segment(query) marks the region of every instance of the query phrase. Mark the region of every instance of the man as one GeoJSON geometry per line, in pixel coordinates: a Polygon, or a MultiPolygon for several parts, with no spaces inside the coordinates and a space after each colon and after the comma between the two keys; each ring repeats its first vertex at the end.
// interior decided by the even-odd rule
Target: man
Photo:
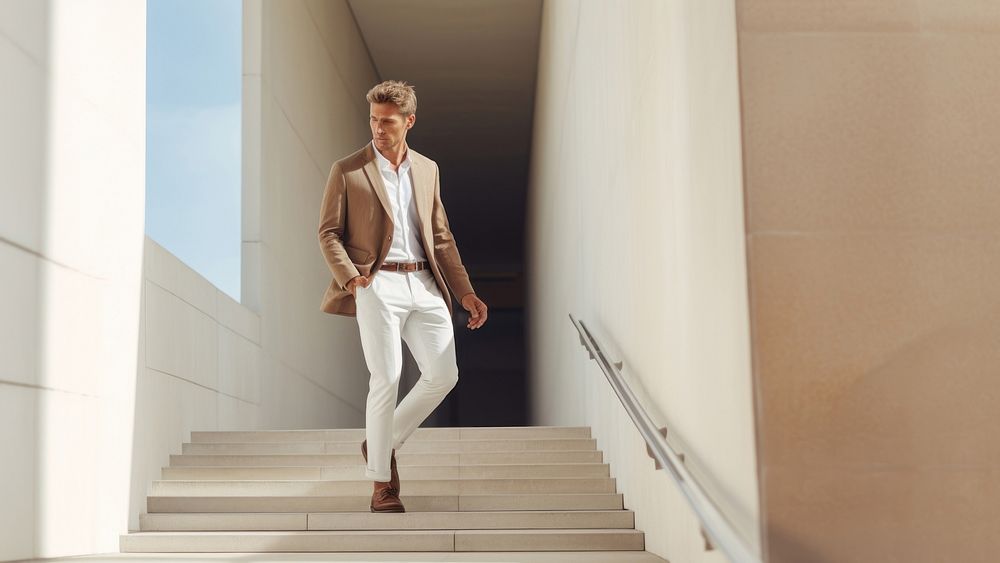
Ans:
{"type": "Polygon", "coordinates": [[[468,330],[481,328],[487,317],[487,306],[475,294],[457,248],[440,196],[440,176],[437,163],[408,147],[405,136],[415,123],[416,98],[413,86],[399,81],[385,81],[373,87],[365,96],[370,105],[371,143],[333,164],[323,195],[318,241],[334,278],[323,297],[321,311],[356,317],[370,377],[366,409],[366,439],[361,445],[366,462],[365,477],[373,479],[372,512],[406,512],[400,500],[395,452],[453,388],[458,381],[450,289],[469,313],[468,330]],[[405,340],[420,369],[421,379],[396,407],[402,360],[401,338],[405,340]]]}

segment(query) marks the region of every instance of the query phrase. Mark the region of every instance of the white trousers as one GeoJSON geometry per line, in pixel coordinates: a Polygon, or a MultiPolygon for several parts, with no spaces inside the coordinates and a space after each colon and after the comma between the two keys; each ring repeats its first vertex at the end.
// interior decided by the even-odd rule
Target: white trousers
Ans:
{"type": "Polygon", "coordinates": [[[365,476],[376,481],[390,481],[391,449],[399,450],[409,436],[441,402],[458,381],[453,323],[442,294],[429,269],[411,272],[378,271],[368,287],[356,287],[357,318],[363,350],[370,376],[366,410],[366,431],[368,459],[365,476]],[[420,379],[397,406],[398,387],[402,369],[402,346],[400,338],[405,340],[421,372],[420,379]]]}

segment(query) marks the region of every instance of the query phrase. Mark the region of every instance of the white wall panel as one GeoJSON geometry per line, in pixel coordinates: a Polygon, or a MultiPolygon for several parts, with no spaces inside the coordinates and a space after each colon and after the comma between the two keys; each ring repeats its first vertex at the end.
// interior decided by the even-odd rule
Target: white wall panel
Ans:
{"type": "Polygon", "coordinates": [[[590,424],[647,541],[646,548],[672,561],[723,561],[719,552],[704,552],[696,518],[665,473],[655,471],[644,444],[597,365],[582,347],[567,314],[583,319],[606,345],[614,360],[623,360],[625,374],[643,387],[660,423],[668,427],[671,441],[752,545],[760,543],[745,263],[735,20],[733,0],[600,2],[547,0],[544,7],[531,169],[529,237],[531,313],[533,424],[590,424]]]}

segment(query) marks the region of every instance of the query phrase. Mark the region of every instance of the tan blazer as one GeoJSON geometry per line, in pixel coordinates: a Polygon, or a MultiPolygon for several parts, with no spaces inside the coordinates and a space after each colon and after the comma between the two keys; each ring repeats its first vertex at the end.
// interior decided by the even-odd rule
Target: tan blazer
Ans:
{"type": "MultiPolygon", "coordinates": [[[[355,298],[344,285],[357,274],[372,277],[384,274],[378,270],[390,250],[393,222],[389,200],[375,156],[375,150],[370,142],[361,149],[339,160],[332,165],[323,196],[318,234],[320,246],[333,278],[322,299],[321,310],[333,314],[357,316],[355,298]]],[[[440,196],[440,177],[437,163],[408,147],[411,164],[413,195],[420,224],[416,226],[433,274],[452,315],[453,310],[448,285],[458,300],[467,294],[474,293],[469,277],[460,257],[440,196]]],[[[385,275],[400,275],[393,272],[384,272],[385,275]]]]}

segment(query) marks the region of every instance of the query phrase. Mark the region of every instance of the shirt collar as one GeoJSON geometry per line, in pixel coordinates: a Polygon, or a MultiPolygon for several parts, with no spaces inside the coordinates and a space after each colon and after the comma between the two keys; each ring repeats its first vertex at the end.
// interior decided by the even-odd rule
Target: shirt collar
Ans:
{"type": "MultiPolygon", "coordinates": [[[[377,160],[380,169],[387,170],[391,170],[391,164],[389,160],[383,156],[375,146],[374,141],[372,139],[371,144],[377,160]]],[[[409,169],[411,162],[410,153],[407,145],[406,153],[405,151],[406,156],[402,162],[400,163],[399,170],[403,172],[409,169]]]]}

